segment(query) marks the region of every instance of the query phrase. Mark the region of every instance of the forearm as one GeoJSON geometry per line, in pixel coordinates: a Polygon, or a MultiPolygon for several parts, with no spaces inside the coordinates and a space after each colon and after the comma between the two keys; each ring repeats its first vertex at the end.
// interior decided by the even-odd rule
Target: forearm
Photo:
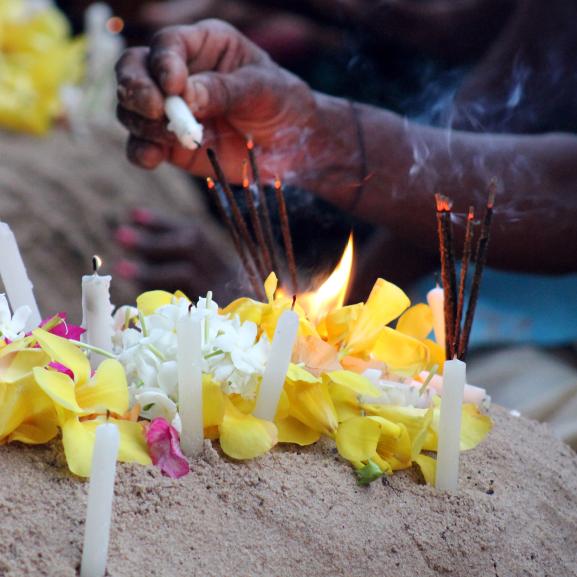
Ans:
{"type": "MultiPolygon", "coordinates": [[[[356,105],[365,144],[367,178],[355,208],[357,216],[386,226],[415,243],[436,251],[436,225],[433,196],[437,191],[453,198],[455,213],[463,215],[471,203],[481,211],[486,199],[488,182],[495,177],[500,184],[495,213],[490,264],[512,269],[551,272],[577,270],[577,217],[577,137],[555,134],[528,137],[484,135],[436,129],[410,123],[393,114],[370,106],[356,105]]],[[[322,128],[312,146],[319,168],[316,182],[312,177],[305,182],[320,196],[347,210],[355,203],[362,164],[358,140],[349,104],[343,100],[317,95],[322,128]],[[326,162],[328,151],[337,158],[336,162],[326,162]]],[[[303,171],[312,176],[315,170],[303,171]]]]}

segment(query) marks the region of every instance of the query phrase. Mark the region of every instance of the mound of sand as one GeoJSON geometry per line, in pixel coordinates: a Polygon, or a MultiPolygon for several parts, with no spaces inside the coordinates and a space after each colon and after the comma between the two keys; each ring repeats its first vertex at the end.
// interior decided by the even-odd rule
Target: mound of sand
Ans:
{"type": "MultiPolygon", "coordinates": [[[[305,449],[279,448],[257,460],[243,464],[226,459],[207,442],[204,458],[193,463],[191,474],[179,480],[164,479],[155,468],[119,464],[116,486],[108,572],[111,577],[259,577],[365,577],[370,576],[405,577],[446,575],[475,577],[538,576],[563,577],[577,574],[577,458],[574,452],[551,435],[545,426],[508,415],[503,409],[494,408],[495,429],[480,447],[463,455],[460,491],[452,496],[422,484],[416,471],[402,472],[365,488],[357,487],[351,469],[340,459],[331,443],[305,449]]],[[[5,577],[76,576],[81,554],[88,484],[67,474],[57,443],[47,447],[3,446],[0,450],[0,575],[5,577]]]]}

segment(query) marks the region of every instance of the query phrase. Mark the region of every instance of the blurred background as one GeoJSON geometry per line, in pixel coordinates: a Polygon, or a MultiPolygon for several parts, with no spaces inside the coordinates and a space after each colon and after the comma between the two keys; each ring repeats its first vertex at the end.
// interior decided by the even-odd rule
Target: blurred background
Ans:
{"type": "MultiPolygon", "coordinates": [[[[89,270],[92,253],[103,257],[105,272],[113,272],[113,302],[128,303],[143,289],[183,290],[193,297],[211,290],[222,304],[246,292],[231,245],[201,182],[167,166],[148,174],[130,165],[124,155],[125,134],[115,119],[114,65],[125,46],[146,44],[159,28],[211,18],[225,19],[270,53],[275,61],[302,77],[316,90],[390,109],[414,121],[444,128],[496,133],[534,134],[577,129],[577,77],[573,70],[577,49],[573,3],[556,0],[295,0],[291,2],[247,0],[112,0],[105,4],[81,0],[0,0],[0,219],[9,223],[18,238],[44,314],[65,310],[78,320],[80,308],[80,276],[89,270]]],[[[543,277],[489,269],[483,282],[482,297],[473,334],[469,381],[487,387],[495,400],[530,417],[549,421],[559,436],[577,445],[577,276],[543,277]]],[[[302,190],[285,190],[302,284],[314,287],[334,269],[353,229],[357,256],[349,300],[364,300],[378,275],[402,286],[417,301],[424,301],[439,268],[436,247],[426,252],[384,230],[355,220],[302,190]]],[[[280,230],[275,220],[275,233],[280,244],[280,230]]]]}

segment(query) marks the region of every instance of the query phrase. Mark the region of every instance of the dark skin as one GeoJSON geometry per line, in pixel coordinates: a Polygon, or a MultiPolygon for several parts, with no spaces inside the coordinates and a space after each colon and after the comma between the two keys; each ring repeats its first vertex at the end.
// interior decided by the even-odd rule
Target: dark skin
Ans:
{"type": "MultiPolygon", "coordinates": [[[[358,191],[361,166],[358,138],[351,108],[344,100],[313,92],[304,82],[272,62],[266,54],[227,24],[210,20],[186,27],[168,28],[157,34],[150,47],[127,50],[117,66],[119,89],[119,118],[129,130],[128,155],[135,164],[150,170],[167,161],[197,176],[212,174],[203,151],[192,152],[181,147],[166,130],[163,108],[164,95],[182,95],[206,127],[206,143],[217,150],[229,180],[240,183],[242,159],[245,155],[244,135],[251,134],[260,148],[259,157],[263,177],[271,180],[276,173],[349,211],[358,191]]],[[[478,134],[443,130],[414,125],[392,113],[369,106],[356,106],[365,141],[368,177],[355,212],[359,217],[388,227],[402,237],[436,251],[435,220],[431,206],[433,193],[439,189],[454,199],[456,212],[463,213],[471,202],[481,207],[489,178],[498,177],[499,185],[490,264],[516,270],[555,273],[577,270],[577,257],[569,247],[577,246],[577,166],[577,139],[574,135],[555,133],[533,136],[478,134]]]]}

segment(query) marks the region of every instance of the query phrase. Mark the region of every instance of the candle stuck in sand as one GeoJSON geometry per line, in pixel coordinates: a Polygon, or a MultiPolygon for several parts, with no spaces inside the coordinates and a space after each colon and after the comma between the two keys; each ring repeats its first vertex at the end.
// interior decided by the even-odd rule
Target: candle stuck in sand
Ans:
{"type": "Polygon", "coordinates": [[[180,442],[183,453],[190,457],[195,457],[200,455],[203,449],[204,430],[203,423],[202,368],[202,324],[200,318],[191,316],[192,304],[187,314],[181,317],[177,324],[177,343],[178,391],[178,407],[182,428],[180,438],[180,442]]]}
{"type": "Polygon", "coordinates": [[[188,149],[193,150],[197,149],[202,142],[203,136],[203,127],[195,118],[186,102],[180,97],[174,96],[166,97],[165,104],[165,113],[169,121],[167,129],[175,134],[182,146],[188,149]]]}
{"type": "Polygon", "coordinates": [[[436,480],[435,485],[437,489],[442,490],[455,491],[458,487],[458,480],[460,448],[461,416],[464,390],[466,379],[466,364],[456,359],[446,361],[444,365],[443,384],[443,390],[440,411],[438,431],[438,440],[436,470],[436,480]]]}
{"type": "Polygon", "coordinates": [[[273,422],[275,416],[287,373],[297,335],[299,324],[299,317],[294,311],[288,310],[283,312],[278,321],[271,346],[270,355],[263,376],[255,408],[253,413],[256,417],[273,422]]]}
{"type": "Polygon", "coordinates": [[[105,423],[97,426],[93,454],[88,499],[86,520],[80,577],[103,577],[105,574],[108,554],[108,550],[117,456],[120,442],[118,427],[112,423],[105,423]]]}
{"type": "Polygon", "coordinates": [[[41,317],[33,292],[33,286],[27,274],[25,266],[15,237],[11,229],[6,223],[0,222],[0,274],[13,314],[19,307],[28,307],[31,312],[26,325],[26,330],[30,330],[38,326],[41,321],[41,317]]]}
{"type": "MultiPolygon", "coordinates": [[[[83,319],[82,326],[86,329],[85,342],[89,345],[107,352],[112,352],[113,348],[112,338],[114,333],[113,308],[110,301],[110,290],[111,276],[99,276],[98,271],[102,263],[98,256],[93,256],[93,274],[82,276],[82,301],[83,319]]],[[[104,358],[101,354],[92,352],[91,357],[91,364],[95,369],[104,358]]]]}

